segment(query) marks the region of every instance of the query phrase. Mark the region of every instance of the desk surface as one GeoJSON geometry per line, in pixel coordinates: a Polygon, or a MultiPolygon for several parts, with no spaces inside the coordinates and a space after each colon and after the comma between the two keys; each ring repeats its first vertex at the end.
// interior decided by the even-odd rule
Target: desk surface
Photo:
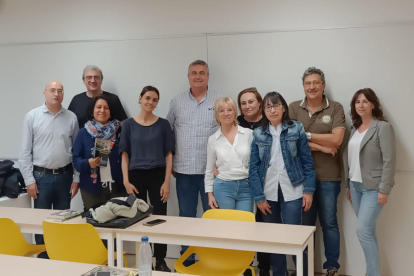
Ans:
{"type": "MultiPolygon", "coordinates": [[[[97,265],[69,262],[50,260],[44,259],[40,259],[28,257],[24,257],[5,255],[0,255],[0,275],[19,275],[42,276],[78,276],[89,271],[97,266],[97,265]]],[[[153,271],[152,276],[166,276],[171,275],[171,273],[153,271]]],[[[186,274],[179,274],[184,276],[186,274]]]]}
{"type": "MultiPolygon", "coordinates": [[[[21,227],[23,226],[28,227],[42,227],[42,222],[48,218],[52,214],[59,211],[58,210],[38,209],[25,208],[11,207],[0,207],[0,217],[11,218],[15,223],[21,227]]],[[[76,223],[86,223],[86,219],[80,216],[63,222],[61,223],[67,223],[71,224],[76,223]]],[[[112,233],[114,229],[108,228],[95,228],[101,233],[112,233]]]]}
{"type": "Polygon", "coordinates": [[[210,219],[192,218],[169,216],[161,216],[153,215],[125,229],[114,229],[115,233],[128,234],[139,234],[143,236],[146,234],[155,234],[164,235],[187,238],[203,238],[232,241],[260,243],[287,244],[291,246],[298,246],[302,247],[312,235],[316,228],[312,226],[301,226],[280,224],[249,222],[210,219]],[[165,219],[166,222],[152,227],[144,226],[143,223],[155,219],[165,219]]]}

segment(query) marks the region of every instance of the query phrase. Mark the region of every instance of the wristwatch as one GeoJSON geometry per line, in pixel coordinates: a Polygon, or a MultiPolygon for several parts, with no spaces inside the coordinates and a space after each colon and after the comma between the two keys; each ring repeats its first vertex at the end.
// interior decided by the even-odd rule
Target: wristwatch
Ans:
{"type": "Polygon", "coordinates": [[[309,132],[306,133],[307,139],[309,142],[311,139],[311,133],[309,132]]]}

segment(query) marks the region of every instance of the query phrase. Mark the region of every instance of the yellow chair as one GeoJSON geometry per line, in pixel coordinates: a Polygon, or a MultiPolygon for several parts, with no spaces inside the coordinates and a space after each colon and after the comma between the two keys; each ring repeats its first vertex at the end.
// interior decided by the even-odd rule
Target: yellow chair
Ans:
{"type": "MultiPolygon", "coordinates": [[[[190,246],[186,251],[176,262],[174,266],[176,272],[194,275],[215,276],[230,276],[232,275],[237,276],[242,275],[247,268],[251,270],[253,276],[255,276],[255,271],[250,265],[256,252],[234,250],[200,247],[190,246]],[[191,266],[185,267],[182,263],[193,253],[198,255],[200,260],[191,266]]],[[[254,222],[255,220],[253,213],[245,211],[222,209],[211,209],[204,213],[203,218],[244,221],[249,221],[254,222]]]]}
{"type": "Polygon", "coordinates": [[[39,254],[46,250],[45,245],[36,245],[28,243],[23,236],[18,226],[11,219],[7,218],[0,218],[0,254],[14,255],[19,256],[31,256],[35,254],[39,254]]]}
{"type": "MultiPolygon", "coordinates": [[[[43,221],[43,230],[47,253],[50,259],[57,260],[92,264],[105,265],[108,263],[108,252],[99,236],[99,235],[95,228],[91,225],[86,223],[78,224],[72,224],[58,223],[43,221]]],[[[124,263],[127,268],[127,260],[124,255],[124,263]]]]}

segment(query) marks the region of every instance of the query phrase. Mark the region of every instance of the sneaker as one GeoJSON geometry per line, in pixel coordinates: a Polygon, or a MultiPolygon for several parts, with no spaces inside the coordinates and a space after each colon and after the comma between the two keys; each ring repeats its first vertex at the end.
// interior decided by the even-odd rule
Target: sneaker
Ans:
{"type": "Polygon", "coordinates": [[[327,269],[326,276],[339,276],[338,269],[336,268],[330,268],[332,269],[327,269]]]}
{"type": "Polygon", "coordinates": [[[163,259],[161,260],[157,260],[156,262],[155,269],[156,271],[171,272],[171,271],[166,264],[165,260],[163,259]]]}

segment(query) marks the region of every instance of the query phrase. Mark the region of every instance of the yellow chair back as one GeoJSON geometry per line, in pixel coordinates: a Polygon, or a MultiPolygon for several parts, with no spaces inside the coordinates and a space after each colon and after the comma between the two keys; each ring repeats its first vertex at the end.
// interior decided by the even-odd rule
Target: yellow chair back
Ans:
{"type": "Polygon", "coordinates": [[[44,245],[36,245],[30,244],[26,241],[21,232],[19,228],[11,219],[7,218],[0,218],[0,254],[14,255],[17,256],[30,256],[35,254],[39,254],[46,250],[44,245]]]}
{"type": "MultiPolygon", "coordinates": [[[[230,276],[232,275],[237,276],[242,274],[248,268],[252,271],[252,275],[255,276],[255,272],[250,265],[256,252],[234,250],[200,247],[190,246],[187,250],[175,263],[175,270],[180,273],[184,273],[193,275],[216,276],[230,276]],[[200,260],[191,266],[185,267],[182,263],[193,253],[198,255],[200,260]]],[[[254,214],[250,212],[237,210],[219,209],[211,209],[204,213],[203,218],[244,221],[249,221],[254,222],[255,220],[254,214]]]]}
{"type": "Polygon", "coordinates": [[[51,259],[56,260],[76,262],[103,265],[107,263],[107,258],[108,252],[99,236],[99,235],[92,225],[86,223],[80,224],[75,224],[57,223],[45,221],[44,220],[43,225],[44,238],[48,255],[51,259]]]}

